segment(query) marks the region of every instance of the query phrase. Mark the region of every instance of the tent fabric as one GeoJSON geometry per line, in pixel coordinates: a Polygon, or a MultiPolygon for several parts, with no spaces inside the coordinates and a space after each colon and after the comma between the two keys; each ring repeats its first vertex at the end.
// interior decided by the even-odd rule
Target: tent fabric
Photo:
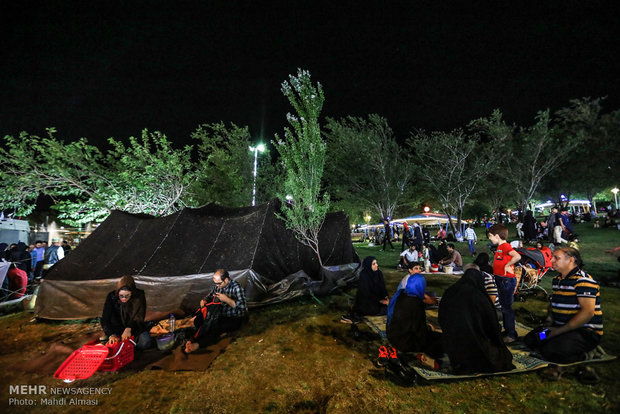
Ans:
{"type": "Polygon", "coordinates": [[[300,243],[277,215],[281,206],[277,199],[260,206],[235,208],[210,205],[197,209],[184,209],[171,215],[159,218],[115,211],[87,238],[67,256],[52,267],[42,281],[35,313],[37,317],[48,319],[79,319],[100,316],[107,293],[114,289],[116,281],[125,274],[133,275],[139,288],[145,290],[147,301],[147,319],[153,319],[173,312],[181,314],[193,313],[200,299],[213,289],[212,277],[215,269],[226,268],[245,290],[249,306],[254,307],[279,302],[305,294],[325,294],[355,282],[359,259],[352,245],[348,217],[343,213],[329,213],[318,236],[323,268],[310,248],[300,243]]]}

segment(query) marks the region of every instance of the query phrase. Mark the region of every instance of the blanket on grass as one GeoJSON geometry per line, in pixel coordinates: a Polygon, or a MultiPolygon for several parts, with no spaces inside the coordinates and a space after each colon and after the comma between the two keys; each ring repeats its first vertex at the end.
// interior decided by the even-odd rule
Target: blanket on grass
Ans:
{"type": "MultiPolygon", "coordinates": [[[[231,341],[232,337],[225,337],[205,349],[201,349],[189,355],[183,353],[181,343],[172,351],[161,351],[156,348],[140,351],[134,353],[134,360],[122,368],[122,370],[139,371],[146,369],[161,369],[171,371],[179,370],[188,371],[205,371],[211,364],[226,348],[231,341]]],[[[28,355],[26,360],[7,367],[7,369],[28,373],[34,373],[42,375],[53,375],[66,359],[77,349],[81,348],[85,344],[99,338],[103,332],[93,332],[74,336],[61,341],[51,342],[49,348],[44,353],[34,352],[28,355]]],[[[166,320],[154,326],[150,333],[154,335],[168,333],[168,321],[166,320]]],[[[177,329],[193,327],[190,317],[177,321],[177,329]]]]}
{"type": "MultiPolygon", "coordinates": [[[[474,378],[496,375],[504,375],[534,371],[551,365],[570,366],[592,363],[605,362],[612,361],[618,357],[610,355],[605,352],[602,347],[598,346],[594,351],[588,354],[588,359],[569,364],[558,364],[543,360],[541,356],[531,352],[521,341],[507,345],[513,356],[513,363],[515,369],[508,371],[492,373],[484,373],[464,375],[457,375],[446,372],[439,371],[419,366],[415,359],[411,362],[407,364],[409,368],[413,369],[418,375],[426,380],[450,380],[474,378]]],[[[387,341],[386,328],[386,316],[367,316],[363,320],[366,325],[383,339],[387,341]]],[[[427,309],[427,321],[434,326],[435,331],[440,331],[437,321],[437,309],[427,309]]],[[[516,322],[516,329],[520,338],[524,336],[532,329],[518,322],[516,322]]]]}

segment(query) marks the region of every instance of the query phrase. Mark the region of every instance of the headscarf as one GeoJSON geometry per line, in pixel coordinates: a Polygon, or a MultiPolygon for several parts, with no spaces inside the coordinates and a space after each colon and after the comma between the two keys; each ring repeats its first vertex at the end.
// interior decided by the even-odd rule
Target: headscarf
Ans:
{"type": "Polygon", "coordinates": [[[427,283],[425,278],[420,274],[410,274],[408,278],[404,290],[401,286],[393,296],[388,304],[387,321],[388,325],[390,323],[393,315],[395,306],[399,296],[403,291],[407,295],[412,297],[416,297],[424,301],[424,297],[427,283]]]}
{"type": "Polygon", "coordinates": [[[503,342],[494,306],[487,293],[484,286],[484,277],[478,269],[468,269],[458,281],[444,292],[439,307],[439,322],[444,334],[443,338],[445,350],[449,357],[454,372],[458,374],[485,373],[507,371],[513,369],[512,360],[512,355],[503,342]]]}
{"type": "Polygon", "coordinates": [[[372,271],[372,262],[377,259],[376,258],[372,256],[368,256],[363,260],[362,265],[362,272],[367,271],[373,273],[377,273],[372,271]]]}
{"type": "Polygon", "coordinates": [[[355,311],[363,315],[376,315],[380,310],[382,305],[378,302],[387,296],[387,292],[382,272],[380,270],[372,271],[372,262],[377,259],[372,256],[367,256],[362,263],[362,269],[359,276],[358,287],[355,303],[355,311]]]}
{"type": "Polygon", "coordinates": [[[480,269],[482,271],[491,274],[493,274],[493,270],[489,263],[490,258],[488,254],[483,252],[483,253],[478,254],[474,262],[480,269]]]}
{"type": "Polygon", "coordinates": [[[117,283],[115,294],[116,299],[120,304],[120,308],[121,320],[125,326],[131,326],[137,324],[142,325],[144,322],[146,311],[146,301],[144,291],[137,289],[134,278],[130,275],[124,275],[117,283]],[[131,298],[125,303],[121,302],[118,296],[120,290],[129,290],[132,294],[131,298]]]}

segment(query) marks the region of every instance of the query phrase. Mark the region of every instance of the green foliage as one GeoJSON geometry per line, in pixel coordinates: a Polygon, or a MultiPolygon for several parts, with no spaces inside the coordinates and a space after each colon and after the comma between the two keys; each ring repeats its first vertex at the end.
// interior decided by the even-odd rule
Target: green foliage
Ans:
{"type": "MultiPolygon", "coordinates": [[[[197,146],[199,159],[197,167],[201,179],[194,184],[200,205],[212,202],[229,206],[245,206],[250,204],[252,199],[254,155],[248,148],[253,144],[248,127],[239,127],[233,123],[227,128],[223,122],[211,124],[202,124],[192,133],[192,137],[200,142],[197,146]]],[[[276,195],[279,175],[275,166],[271,162],[271,154],[267,148],[264,153],[258,155],[257,203],[268,201],[276,195]]]]}
{"type": "Polygon", "coordinates": [[[12,208],[20,215],[26,215],[32,211],[40,194],[46,194],[56,201],[63,199],[73,199],[79,202],[91,199],[96,202],[101,202],[96,191],[97,186],[108,181],[110,172],[105,164],[104,156],[96,147],[88,145],[85,138],[67,144],[54,136],[55,128],[48,128],[46,137],[40,137],[22,132],[19,137],[5,136],[4,143],[0,148],[1,179],[0,190],[0,202],[4,208],[12,208]]]}
{"type": "Polygon", "coordinates": [[[602,98],[595,99],[584,98],[571,100],[570,105],[557,111],[554,118],[562,141],[562,151],[566,142],[576,142],[575,150],[567,152],[565,160],[560,167],[550,173],[550,178],[543,187],[546,193],[557,199],[558,194],[563,194],[573,199],[575,194],[584,194],[589,200],[593,200],[595,194],[603,189],[617,185],[620,180],[620,174],[615,163],[620,157],[620,110],[609,113],[602,113],[602,98]]]}
{"type": "Polygon", "coordinates": [[[108,140],[113,148],[105,154],[95,147],[88,144],[85,138],[67,143],[54,136],[55,131],[52,127],[45,138],[23,133],[17,138],[5,136],[5,145],[0,150],[2,169],[2,183],[0,187],[0,202],[4,208],[14,208],[21,216],[33,211],[38,196],[42,194],[52,197],[56,207],[61,213],[58,217],[69,225],[102,220],[114,209],[135,213],[163,215],[176,211],[186,205],[186,199],[191,199],[187,192],[188,184],[194,180],[190,167],[191,146],[178,151],[172,148],[164,134],[143,132],[141,139],[130,137],[128,146],[112,139],[108,140]]]}
{"type": "Polygon", "coordinates": [[[571,151],[580,144],[580,136],[574,136],[561,138],[557,127],[551,125],[549,110],[539,111],[532,126],[519,128],[505,123],[499,110],[495,110],[489,118],[483,118],[470,122],[471,127],[491,140],[498,150],[498,154],[510,155],[509,162],[501,162],[501,171],[496,179],[503,179],[510,188],[514,202],[520,209],[526,209],[537,192],[544,179],[567,159],[571,151]]]}
{"type": "Polygon", "coordinates": [[[321,181],[324,169],[326,149],[326,143],[322,140],[318,119],[324,100],[323,90],[318,82],[316,87],[312,84],[309,72],[299,69],[296,76],[290,75],[289,80],[282,83],[281,91],[289,100],[297,115],[287,113],[287,119],[292,128],[285,127],[284,141],[277,136],[274,144],[280,156],[285,175],[284,192],[279,196],[283,204],[282,212],[287,228],[293,231],[298,239],[313,250],[321,263],[318,242],[318,235],[329,207],[329,195],[325,193],[321,194],[321,181]],[[287,203],[287,196],[292,197],[292,203],[287,203]]]}
{"type": "Polygon", "coordinates": [[[423,166],[420,170],[421,177],[439,200],[444,211],[449,215],[455,214],[457,218],[457,225],[460,229],[463,211],[470,198],[479,187],[484,184],[486,179],[495,167],[496,162],[493,155],[496,145],[483,145],[478,134],[468,135],[461,130],[455,130],[451,132],[432,132],[428,134],[422,131],[418,132],[411,137],[409,144],[423,166]]]}
{"type": "Polygon", "coordinates": [[[416,192],[412,185],[414,166],[413,160],[409,160],[406,152],[396,141],[386,119],[375,114],[371,114],[365,119],[351,116],[340,120],[329,119],[325,128],[328,148],[326,172],[329,192],[340,205],[359,210],[371,212],[377,219],[383,217],[393,217],[396,209],[403,204],[413,202],[413,196],[416,192]]]}

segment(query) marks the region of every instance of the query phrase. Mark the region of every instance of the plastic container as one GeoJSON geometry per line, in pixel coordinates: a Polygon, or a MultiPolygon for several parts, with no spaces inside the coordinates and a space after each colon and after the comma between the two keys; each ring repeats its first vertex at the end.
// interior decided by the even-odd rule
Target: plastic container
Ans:
{"type": "MultiPolygon", "coordinates": [[[[123,341],[119,341],[112,345],[104,345],[104,349],[108,350],[108,353],[101,364],[99,368],[100,371],[116,371],[134,360],[134,348],[135,346],[134,337],[132,337],[123,341]]],[[[95,345],[99,341],[92,341],[83,346],[83,348],[89,346],[102,346],[100,345],[95,345]]]]}
{"type": "Polygon", "coordinates": [[[84,345],[83,347],[73,352],[61,365],[54,374],[54,378],[61,379],[67,382],[72,382],[79,379],[86,379],[93,375],[100,367],[102,363],[109,354],[109,349],[103,345],[84,345]]]}
{"type": "Polygon", "coordinates": [[[175,327],[176,319],[174,315],[175,314],[171,314],[169,320],[169,330],[172,334],[175,330],[175,327]]]}
{"type": "Polygon", "coordinates": [[[175,335],[172,333],[168,334],[166,334],[161,336],[157,338],[156,339],[157,348],[162,351],[166,351],[171,349],[174,347],[175,341],[175,335]]]}

